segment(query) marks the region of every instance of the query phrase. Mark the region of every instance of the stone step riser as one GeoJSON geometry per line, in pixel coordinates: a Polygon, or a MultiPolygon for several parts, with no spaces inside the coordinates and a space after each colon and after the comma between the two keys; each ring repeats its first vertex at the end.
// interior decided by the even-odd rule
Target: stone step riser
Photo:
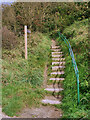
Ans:
{"type": "Polygon", "coordinates": [[[62,54],[62,52],[52,52],[52,55],[57,54],[62,54]]]}
{"type": "Polygon", "coordinates": [[[55,57],[53,58],[57,57],[58,57],[58,58],[63,56],[63,54],[61,55],[52,55],[52,57],[55,57]]]}
{"type": "Polygon", "coordinates": [[[55,68],[53,69],[51,70],[53,71],[61,71],[65,68],[55,68]]]}
{"type": "Polygon", "coordinates": [[[55,81],[61,81],[65,79],[63,78],[51,78],[48,80],[55,80],[53,81],[57,80],[55,81]]]}
{"type": "Polygon", "coordinates": [[[52,88],[45,88],[47,89],[43,89],[50,92],[59,92],[63,90],[62,88],[54,88],[56,89],[52,88]]]}
{"type": "Polygon", "coordinates": [[[57,100],[58,101],[54,100],[45,99],[41,101],[43,102],[41,103],[48,104],[52,104],[52,105],[56,104],[60,104],[61,102],[57,100]]]}
{"type": "Polygon", "coordinates": [[[52,67],[52,70],[64,69],[66,67],[64,66],[56,66],[52,67]]]}
{"type": "Polygon", "coordinates": [[[65,62],[52,62],[52,65],[56,64],[54,65],[60,64],[58,65],[65,64],[65,62]]]}
{"type": "Polygon", "coordinates": [[[51,68],[65,68],[65,66],[54,66],[51,68]]]}
{"type": "Polygon", "coordinates": [[[65,68],[53,68],[52,71],[61,71],[65,68]]]}
{"type": "Polygon", "coordinates": [[[52,51],[58,52],[62,50],[60,49],[52,49],[52,51]]]}
{"type": "Polygon", "coordinates": [[[65,69],[63,68],[59,68],[61,69],[52,69],[52,72],[59,72],[65,69]]]}
{"type": "Polygon", "coordinates": [[[60,46],[52,46],[52,49],[60,48],[60,46]]]}
{"type": "Polygon", "coordinates": [[[52,60],[59,60],[57,61],[61,60],[59,61],[64,60],[65,60],[65,58],[52,58],[52,60]]]}
{"type": "Polygon", "coordinates": [[[64,74],[64,71],[60,72],[52,72],[51,75],[57,75],[58,74],[59,75],[64,74]]]}

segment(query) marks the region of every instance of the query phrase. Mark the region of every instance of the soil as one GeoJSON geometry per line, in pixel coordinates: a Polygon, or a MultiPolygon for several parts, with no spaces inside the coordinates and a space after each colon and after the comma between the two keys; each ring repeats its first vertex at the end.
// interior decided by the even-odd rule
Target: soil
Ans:
{"type": "Polygon", "coordinates": [[[39,108],[30,108],[32,109],[27,108],[24,110],[22,112],[19,117],[22,118],[59,118],[63,115],[62,114],[60,109],[57,109],[53,106],[48,106],[50,105],[46,106],[41,105],[39,108]]]}

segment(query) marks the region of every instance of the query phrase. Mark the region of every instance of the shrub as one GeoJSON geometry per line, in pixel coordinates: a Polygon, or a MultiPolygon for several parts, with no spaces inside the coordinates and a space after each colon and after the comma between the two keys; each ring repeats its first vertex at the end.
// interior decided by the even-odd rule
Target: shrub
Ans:
{"type": "Polygon", "coordinates": [[[13,49],[17,44],[17,38],[14,33],[9,30],[8,30],[6,26],[5,25],[2,29],[2,47],[6,49],[13,49]]]}
{"type": "Polygon", "coordinates": [[[57,38],[57,43],[58,41],[60,46],[61,44],[62,49],[65,54],[66,61],[65,76],[65,81],[63,82],[64,88],[63,94],[64,98],[63,97],[62,103],[63,103],[61,107],[62,108],[64,112],[63,117],[74,118],[83,118],[87,119],[89,116],[89,106],[88,101],[90,96],[89,95],[89,66],[88,68],[89,62],[88,56],[89,50],[88,35],[88,19],[87,19],[80,21],[76,21],[75,23],[70,26],[67,27],[63,32],[63,33],[69,41],[73,50],[75,59],[76,61],[79,72],[80,95],[80,103],[77,107],[77,83],[75,73],[73,68],[70,54],[68,54],[68,48],[64,42],[58,39],[57,38]]]}

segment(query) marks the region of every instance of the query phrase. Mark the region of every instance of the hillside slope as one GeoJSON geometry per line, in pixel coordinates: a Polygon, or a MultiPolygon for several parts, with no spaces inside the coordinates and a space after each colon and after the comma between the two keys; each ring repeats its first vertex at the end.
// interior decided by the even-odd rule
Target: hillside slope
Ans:
{"type": "Polygon", "coordinates": [[[77,107],[77,85],[75,73],[74,69],[72,65],[72,62],[71,57],[69,53],[69,51],[64,41],[63,41],[59,39],[57,40],[58,42],[61,46],[65,54],[66,60],[65,78],[64,84],[64,88],[63,97],[64,95],[63,101],[62,108],[64,112],[64,116],[63,117],[77,118],[81,118],[83,117],[88,118],[89,112],[89,104],[88,104],[90,96],[89,95],[89,78],[90,80],[89,73],[89,47],[88,30],[88,19],[84,20],[81,21],[77,22],[76,22],[70,26],[66,28],[63,32],[63,33],[69,41],[73,50],[75,59],[79,70],[80,89],[80,103],[77,107]]]}
{"type": "Polygon", "coordinates": [[[4,49],[3,50],[3,60],[2,85],[2,99],[3,113],[4,111],[7,115],[12,116],[18,115],[18,111],[19,112],[24,108],[27,106],[30,107],[39,105],[39,101],[44,97],[45,93],[43,89],[43,87],[41,87],[44,79],[44,70],[46,63],[47,62],[49,58],[48,55],[49,55],[51,42],[48,36],[42,35],[43,34],[36,32],[38,33],[32,33],[31,36],[28,36],[28,60],[25,60],[24,55],[24,38],[22,37],[18,38],[19,40],[19,44],[15,48],[10,50],[4,49]]]}

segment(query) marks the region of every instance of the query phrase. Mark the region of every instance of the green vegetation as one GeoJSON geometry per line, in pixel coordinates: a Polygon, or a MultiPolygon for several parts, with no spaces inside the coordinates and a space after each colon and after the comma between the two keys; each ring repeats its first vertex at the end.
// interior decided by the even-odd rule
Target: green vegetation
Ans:
{"type": "Polygon", "coordinates": [[[63,32],[64,35],[68,38],[74,53],[74,56],[79,70],[80,88],[80,103],[77,107],[77,83],[74,69],[72,65],[72,62],[71,57],[69,53],[68,47],[66,45],[64,41],[60,41],[58,38],[58,43],[60,44],[65,55],[66,60],[65,77],[65,81],[63,83],[64,90],[62,94],[63,94],[62,108],[64,113],[63,116],[63,117],[74,118],[88,118],[89,116],[89,97],[90,99],[89,92],[89,66],[89,48],[88,31],[88,21],[87,19],[82,21],[76,22],[69,27],[66,28],[63,32]]]}
{"type": "Polygon", "coordinates": [[[23,37],[19,38],[19,45],[13,49],[8,51],[9,50],[3,49],[3,68],[2,89],[2,93],[3,99],[2,97],[3,113],[4,111],[7,115],[12,116],[17,115],[20,110],[26,106],[31,107],[37,105],[39,105],[41,99],[45,96],[45,91],[44,93],[43,87],[39,87],[42,85],[44,77],[44,71],[45,65],[48,60],[48,56],[50,52],[50,48],[51,42],[49,38],[45,35],[43,35],[40,33],[32,33],[31,37],[30,35],[30,40],[28,37],[28,60],[25,60],[24,57],[24,41],[23,37]]]}
{"type": "MultiPolygon", "coordinates": [[[[63,83],[64,91],[62,92],[63,98],[62,111],[63,109],[63,117],[70,118],[84,118],[82,117],[88,118],[89,114],[89,104],[88,106],[89,98],[89,60],[89,50],[88,29],[88,25],[89,11],[87,2],[76,2],[70,3],[60,2],[48,2],[44,3],[40,2],[35,3],[33,2],[17,2],[10,5],[3,4],[2,7],[2,47],[3,57],[2,64],[3,62],[2,71],[3,69],[2,76],[2,102],[3,112],[10,116],[18,115],[21,110],[26,107],[38,106],[40,103],[40,101],[45,95],[50,93],[44,91],[42,86],[44,78],[44,73],[45,65],[48,64],[48,80],[51,72],[51,61],[52,63],[50,52],[50,48],[51,42],[50,38],[57,39],[57,43],[61,46],[65,56],[66,62],[65,75],[62,75],[66,78],[63,83]],[[72,64],[71,57],[69,54],[68,49],[64,41],[59,41],[58,31],[64,34],[69,40],[74,53],[77,64],[79,70],[80,80],[80,104],[81,105],[77,106],[77,89],[76,78],[74,70],[72,64]],[[31,36],[28,35],[28,60],[25,60],[24,51],[24,25],[27,25],[29,30],[31,30],[31,36]]],[[[52,81],[48,81],[48,85],[52,83],[52,81]]],[[[61,105],[58,106],[56,105],[57,108],[61,108],[61,105]]]]}
{"type": "Polygon", "coordinates": [[[7,26],[8,29],[12,30],[15,34],[19,36],[23,34],[23,29],[24,25],[28,25],[28,29],[31,29],[33,31],[38,31],[44,33],[49,33],[53,31],[57,31],[58,29],[62,32],[65,28],[65,27],[70,25],[75,21],[79,21],[89,17],[88,3],[87,2],[83,3],[73,3],[57,2],[37,2],[36,3],[30,2],[17,2],[12,4],[10,5],[12,6],[7,5],[3,5],[3,12],[2,16],[3,20],[3,26],[7,26]]]}

